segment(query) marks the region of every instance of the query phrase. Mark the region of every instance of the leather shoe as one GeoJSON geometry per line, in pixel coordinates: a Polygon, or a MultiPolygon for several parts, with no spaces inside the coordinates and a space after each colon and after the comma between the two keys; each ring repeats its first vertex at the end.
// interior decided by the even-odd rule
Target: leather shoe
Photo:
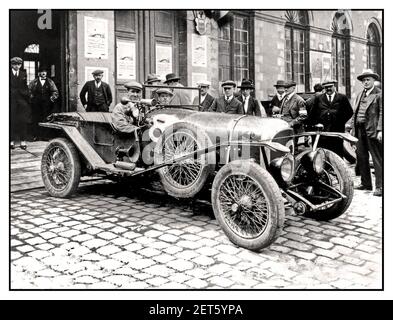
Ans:
{"type": "Polygon", "coordinates": [[[370,191],[372,190],[372,186],[366,186],[361,184],[357,186],[355,186],[356,191],[357,190],[370,190],[370,191]]]}
{"type": "Polygon", "coordinates": [[[382,196],[382,188],[376,188],[373,194],[375,196],[380,196],[378,197],[382,196]]]}
{"type": "Polygon", "coordinates": [[[27,145],[25,141],[21,141],[20,147],[21,149],[26,150],[27,146],[27,145]]]}

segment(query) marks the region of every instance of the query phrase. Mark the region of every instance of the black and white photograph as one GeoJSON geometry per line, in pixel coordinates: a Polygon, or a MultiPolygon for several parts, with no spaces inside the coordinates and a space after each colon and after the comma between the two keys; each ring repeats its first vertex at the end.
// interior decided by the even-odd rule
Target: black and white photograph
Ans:
{"type": "Polygon", "coordinates": [[[7,147],[9,155],[8,198],[8,252],[8,291],[142,291],[165,295],[166,291],[198,292],[202,295],[211,291],[241,292],[286,291],[344,292],[384,290],[384,184],[384,78],[384,9],[379,7],[363,9],[311,7],[271,9],[258,9],[234,8],[92,8],[41,9],[9,8],[9,121],[7,147]]]}

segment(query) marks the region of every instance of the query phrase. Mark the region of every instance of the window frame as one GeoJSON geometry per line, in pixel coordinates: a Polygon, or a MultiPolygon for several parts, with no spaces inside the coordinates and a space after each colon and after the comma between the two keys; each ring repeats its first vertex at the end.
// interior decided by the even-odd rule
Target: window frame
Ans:
{"type": "Polygon", "coordinates": [[[218,78],[219,82],[230,80],[234,80],[239,86],[243,78],[254,80],[254,70],[252,69],[254,56],[249,53],[254,52],[253,33],[252,21],[251,17],[251,13],[245,12],[234,12],[233,15],[227,23],[221,26],[220,29],[218,39],[218,54],[219,58],[218,65],[218,78]],[[247,31],[247,55],[237,55],[241,58],[247,56],[247,68],[242,67],[235,64],[235,48],[236,42],[243,46],[245,42],[236,41],[234,32],[238,30],[247,31]],[[229,43],[229,64],[226,65],[222,64],[220,59],[221,55],[220,47],[220,43],[225,41],[229,43]],[[247,23],[247,29],[236,29],[235,26],[236,22],[236,18],[246,19],[247,23]],[[221,36],[222,28],[229,28],[229,39],[223,39],[221,36]],[[221,80],[221,74],[223,69],[229,69],[229,79],[223,78],[221,80]],[[247,70],[248,76],[240,75],[239,79],[235,78],[238,70],[247,70]]]}
{"type": "Polygon", "coordinates": [[[366,46],[367,50],[367,68],[371,69],[375,72],[381,75],[381,68],[382,64],[381,62],[382,52],[381,37],[380,33],[378,29],[378,28],[374,22],[373,22],[371,23],[370,23],[367,29],[367,42],[366,46]],[[376,49],[376,66],[375,71],[372,67],[371,62],[371,58],[372,54],[371,53],[372,49],[376,49]],[[369,38],[369,34],[370,32],[374,33],[377,39],[376,41],[371,41],[369,38]]]}
{"type": "Polygon", "coordinates": [[[311,80],[310,71],[310,29],[308,19],[308,13],[305,9],[305,11],[301,13],[305,15],[305,19],[304,24],[296,23],[292,21],[287,21],[285,24],[284,31],[285,47],[284,45],[285,68],[285,79],[287,80],[296,81],[298,86],[304,86],[304,91],[309,93],[310,89],[310,78],[311,80]],[[294,54],[295,42],[294,35],[295,31],[301,31],[303,34],[303,64],[304,84],[298,83],[298,72],[295,73],[295,61],[294,54]],[[290,48],[289,50],[291,54],[290,67],[290,71],[291,77],[288,79],[287,74],[288,74],[287,65],[286,55],[287,49],[287,44],[286,31],[289,30],[290,34],[290,48]]]}

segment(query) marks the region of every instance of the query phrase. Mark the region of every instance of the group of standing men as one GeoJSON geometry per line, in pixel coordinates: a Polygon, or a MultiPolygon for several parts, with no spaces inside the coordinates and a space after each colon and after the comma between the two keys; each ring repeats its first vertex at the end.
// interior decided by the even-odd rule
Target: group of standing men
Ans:
{"type": "MultiPolygon", "coordinates": [[[[368,69],[356,78],[363,84],[363,89],[356,97],[353,109],[346,95],[336,92],[336,81],[328,81],[314,86],[315,95],[305,101],[290,89],[296,85],[294,82],[286,82],[279,80],[275,86],[277,91],[270,104],[271,114],[278,114],[291,125],[296,133],[296,127],[299,123],[311,127],[317,124],[322,124],[326,132],[345,132],[345,125],[350,121],[352,132],[358,139],[356,146],[357,167],[361,177],[361,184],[354,187],[359,190],[373,190],[370,167],[369,154],[371,155],[375,171],[375,189],[373,195],[382,197],[382,163],[383,159],[382,138],[382,127],[383,115],[382,92],[374,83],[380,79],[379,75],[368,69]],[[307,117],[299,117],[299,111],[306,109],[307,117]]],[[[318,146],[331,150],[343,158],[344,152],[342,139],[333,137],[321,137],[318,146]]]]}
{"type": "MultiPolygon", "coordinates": [[[[369,152],[374,164],[376,178],[374,195],[382,196],[382,97],[381,90],[374,85],[380,76],[371,70],[365,70],[357,79],[362,82],[364,89],[357,97],[353,109],[347,97],[336,91],[336,81],[328,81],[314,86],[315,94],[306,101],[296,94],[296,82],[279,80],[274,86],[277,92],[266,111],[258,100],[251,95],[254,88],[252,80],[244,79],[239,87],[240,91],[235,93],[236,83],[230,79],[222,83],[223,95],[215,98],[209,94],[210,81],[199,81],[200,97],[195,97],[192,105],[198,105],[199,111],[219,112],[234,114],[244,114],[262,117],[277,115],[284,120],[298,133],[306,126],[322,124],[327,132],[345,132],[345,125],[351,119],[353,133],[358,139],[356,152],[357,156],[357,164],[361,177],[361,184],[355,188],[362,190],[372,190],[372,186],[369,162],[369,152]]],[[[26,137],[30,127],[35,137],[39,135],[38,123],[51,113],[54,103],[60,95],[53,81],[47,77],[47,68],[41,67],[38,71],[38,77],[27,86],[25,72],[20,69],[23,61],[18,57],[13,57],[11,61],[10,86],[11,110],[11,148],[13,148],[15,139],[21,141],[21,148],[26,148],[26,137]]],[[[87,112],[108,112],[112,101],[112,93],[109,85],[102,81],[104,71],[97,70],[93,72],[94,80],[87,81],[80,92],[80,100],[87,112]]],[[[151,86],[167,85],[168,89],[161,87],[151,91],[151,98],[156,98],[160,104],[190,105],[190,98],[185,90],[176,90],[175,87],[183,87],[175,73],[166,74],[166,80],[162,83],[157,75],[149,74],[144,84],[151,86]]],[[[142,85],[134,80],[124,85],[127,90],[127,96],[131,104],[123,101],[116,105],[112,112],[113,123],[120,131],[131,132],[135,128],[134,124],[137,110],[133,105],[142,98],[142,85]]],[[[330,150],[343,157],[344,153],[342,139],[333,137],[321,137],[319,146],[330,150]]]]}
{"type": "Polygon", "coordinates": [[[19,141],[21,148],[26,149],[26,140],[30,135],[34,139],[38,139],[43,138],[43,131],[38,125],[39,122],[44,120],[48,115],[54,112],[55,103],[59,96],[58,90],[54,82],[47,77],[48,71],[47,67],[41,66],[38,70],[38,77],[31,81],[28,86],[26,72],[21,69],[23,61],[20,57],[13,57],[11,60],[10,85],[10,102],[11,110],[10,114],[11,124],[11,138],[10,147],[15,149],[15,142],[19,141]]]}

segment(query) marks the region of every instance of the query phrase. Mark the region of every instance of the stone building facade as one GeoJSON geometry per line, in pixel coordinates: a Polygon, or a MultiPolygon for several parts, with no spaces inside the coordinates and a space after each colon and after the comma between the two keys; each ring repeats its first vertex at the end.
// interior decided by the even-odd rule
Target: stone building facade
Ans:
{"type": "Polygon", "coordinates": [[[366,68],[372,68],[383,76],[383,10],[282,10],[278,11],[264,10],[237,10],[225,11],[203,10],[86,10],[52,10],[51,28],[37,28],[37,19],[46,14],[31,10],[11,12],[11,56],[21,56],[26,61],[24,68],[33,76],[41,62],[51,66],[50,76],[58,83],[62,96],[60,110],[65,111],[77,110],[80,104],[78,95],[85,81],[90,79],[93,68],[104,68],[106,80],[113,89],[116,102],[124,93],[123,83],[130,80],[144,81],[149,73],[156,73],[163,77],[170,71],[180,75],[183,85],[194,86],[199,79],[211,80],[211,93],[216,96],[221,94],[220,83],[228,79],[233,79],[239,84],[244,77],[254,80],[256,98],[267,101],[274,92],[273,84],[278,80],[296,80],[298,92],[311,92],[314,84],[332,78],[338,80],[338,90],[353,99],[361,86],[355,77],[366,68]],[[26,49],[33,44],[39,45],[39,54],[26,53],[26,49]],[[24,18],[24,27],[17,23],[24,18]]]}

